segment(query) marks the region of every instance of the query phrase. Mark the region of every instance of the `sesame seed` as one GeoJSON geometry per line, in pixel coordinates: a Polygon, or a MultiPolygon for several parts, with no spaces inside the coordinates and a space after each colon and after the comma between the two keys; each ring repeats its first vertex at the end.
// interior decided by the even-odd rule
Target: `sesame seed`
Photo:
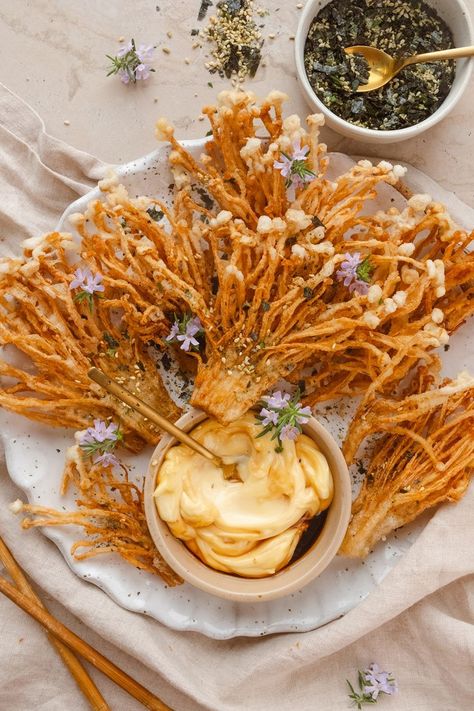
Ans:
{"type": "Polygon", "coordinates": [[[70,121],[68,120],[64,120],[64,122],[63,122],[65,126],[69,126],[70,125],[70,121]]]}
{"type": "Polygon", "coordinates": [[[165,46],[166,47],[162,47],[162,51],[166,54],[170,54],[171,52],[170,48],[169,48],[165,46]]]}
{"type": "Polygon", "coordinates": [[[167,37],[171,39],[173,36],[172,32],[171,31],[167,31],[167,37]]]}

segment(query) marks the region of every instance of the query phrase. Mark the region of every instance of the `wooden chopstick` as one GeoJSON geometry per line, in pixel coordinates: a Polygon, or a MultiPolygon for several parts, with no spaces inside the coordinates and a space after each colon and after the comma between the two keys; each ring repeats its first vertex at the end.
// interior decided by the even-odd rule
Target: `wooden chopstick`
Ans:
{"type": "Polygon", "coordinates": [[[151,711],[173,711],[173,710],[94,648],[56,619],[46,610],[17,589],[0,575],[0,591],[12,601],[35,619],[52,634],[106,675],[151,711]]]}
{"type": "MultiPolygon", "coordinates": [[[[51,643],[56,649],[63,661],[70,671],[84,695],[87,699],[93,711],[112,711],[87,672],[71,650],[58,639],[48,632],[47,634],[51,643]]],[[[0,538],[0,560],[19,590],[43,609],[47,610],[31,586],[20,567],[1,537],[0,538]]]]}

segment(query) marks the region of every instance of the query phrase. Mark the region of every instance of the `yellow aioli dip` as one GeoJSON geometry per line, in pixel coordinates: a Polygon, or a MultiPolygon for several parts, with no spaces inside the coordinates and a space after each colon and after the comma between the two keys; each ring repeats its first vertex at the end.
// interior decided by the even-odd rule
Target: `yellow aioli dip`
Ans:
{"type": "Polygon", "coordinates": [[[192,436],[210,450],[221,456],[226,464],[236,464],[230,479],[221,468],[180,443],[168,450],[157,476],[157,486],[154,496],[159,515],[168,525],[174,536],[184,541],[187,547],[206,564],[215,569],[249,578],[270,576],[288,563],[305,528],[305,522],[329,506],[333,495],[333,480],[327,461],[312,439],[302,433],[295,441],[284,440],[283,453],[275,452],[276,441],[271,439],[271,433],[256,439],[262,428],[256,422],[254,414],[248,413],[231,424],[223,426],[213,419],[206,420],[192,431],[192,436]]]}

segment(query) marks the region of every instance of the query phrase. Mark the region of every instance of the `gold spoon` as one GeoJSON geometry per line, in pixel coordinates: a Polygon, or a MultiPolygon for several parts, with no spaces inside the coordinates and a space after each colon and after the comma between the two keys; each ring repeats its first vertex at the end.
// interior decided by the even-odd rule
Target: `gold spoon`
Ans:
{"type": "Polygon", "coordinates": [[[362,55],[368,63],[369,73],[368,83],[360,85],[356,91],[359,93],[372,91],[385,85],[399,73],[404,67],[417,63],[422,63],[443,60],[452,60],[470,56],[474,56],[474,46],[457,48],[421,54],[397,60],[382,50],[373,47],[360,45],[345,48],[345,53],[351,55],[362,55]]]}
{"type": "Polygon", "coordinates": [[[88,372],[89,378],[97,383],[105,390],[116,397],[136,411],[156,424],[163,430],[207,459],[224,469],[228,467],[219,456],[214,454],[209,450],[168,420],[162,416],[155,410],[128,390],[108,376],[104,372],[97,368],[93,367],[88,372]]]}

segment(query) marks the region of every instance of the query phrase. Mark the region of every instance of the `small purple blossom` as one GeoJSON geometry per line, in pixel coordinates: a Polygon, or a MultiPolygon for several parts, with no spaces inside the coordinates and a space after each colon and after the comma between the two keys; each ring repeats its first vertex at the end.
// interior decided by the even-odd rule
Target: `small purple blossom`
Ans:
{"type": "Polygon", "coordinates": [[[377,703],[380,693],[391,695],[398,692],[398,687],[396,682],[391,673],[382,671],[377,664],[373,663],[366,670],[358,672],[358,681],[359,691],[356,691],[350,681],[346,680],[350,690],[349,697],[357,708],[360,709],[367,704],[373,704],[377,703]]]}
{"type": "Polygon", "coordinates": [[[308,168],[307,163],[307,155],[310,147],[306,146],[301,147],[300,140],[298,139],[293,142],[293,153],[289,155],[283,151],[279,161],[274,162],[273,167],[280,172],[282,176],[286,179],[286,187],[293,191],[304,187],[307,182],[311,182],[315,178],[315,173],[308,168]]]}
{"type": "Polygon", "coordinates": [[[118,426],[112,422],[107,425],[107,423],[98,419],[94,419],[94,427],[90,427],[82,434],[79,442],[81,446],[85,444],[102,443],[107,440],[117,441],[118,437],[118,426]]]}
{"type": "Polygon", "coordinates": [[[77,440],[79,445],[86,457],[93,457],[93,464],[100,464],[105,467],[110,466],[117,466],[119,463],[112,451],[123,438],[118,426],[113,422],[108,423],[95,418],[93,427],[90,427],[84,432],[79,433],[77,440]]]}
{"type": "Polygon", "coordinates": [[[74,272],[74,278],[70,284],[70,290],[79,288],[84,292],[91,294],[98,292],[102,292],[106,289],[102,283],[103,276],[99,273],[93,274],[87,266],[85,269],[79,268],[74,272]]]}
{"type": "Polygon", "coordinates": [[[312,415],[311,407],[307,406],[305,407],[298,409],[298,413],[295,417],[297,423],[300,424],[306,424],[312,415]]]}
{"type": "Polygon", "coordinates": [[[131,41],[129,41],[129,42],[121,47],[117,53],[117,56],[120,58],[124,57],[129,52],[133,51],[133,46],[131,41]]]}
{"type": "Polygon", "coordinates": [[[149,78],[151,71],[151,70],[150,66],[142,63],[136,67],[135,72],[135,76],[137,80],[145,80],[149,78]]]}
{"type": "Polygon", "coordinates": [[[125,84],[129,84],[130,80],[130,76],[126,69],[120,69],[117,73],[121,81],[125,84]]]}
{"type": "Polygon", "coordinates": [[[93,458],[94,465],[101,465],[105,468],[111,466],[114,470],[120,466],[120,462],[114,454],[110,452],[106,452],[93,458]]]}
{"type": "Polygon", "coordinates": [[[283,393],[280,391],[275,391],[272,395],[268,396],[263,396],[262,400],[267,403],[268,406],[277,410],[286,407],[290,399],[290,393],[283,393]]]}
{"type": "Polygon", "coordinates": [[[199,347],[199,341],[192,335],[185,333],[186,334],[181,334],[177,336],[177,340],[182,342],[180,349],[185,351],[189,351],[193,347],[199,347]]]}
{"type": "Polygon", "coordinates": [[[117,74],[124,84],[135,83],[139,80],[145,80],[149,78],[150,73],[155,71],[148,63],[153,57],[154,47],[142,44],[137,48],[133,39],[129,42],[120,48],[116,56],[107,55],[107,57],[112,63],[109,69],[107,76],[117,74]]]}
{"type": "Polygon", "coordinates": [[[141,63],[145,63],[153,59],[154,47],[142,44],[136,49],[136,53],[141,63]]]}
{"type": "Polygon", "coordinates": [[[189,315],[185,315],[181,320],[175,319],[175,320],[168,335],[165,340],[168,342],[181,342],[180,349],[187,351],[193,349],[198,350],[200,345],[196,336],[203,333],[203,327],[198,317],[192,317],[189,315]]]}
{"type": "Polygon", "coordinates": [[[262,408],[260,412],[260,416],[262,417],[261,423],[263,426],[267,426],[269,424],[277,425],[278,421],[278,412],[273,410],[269,410],[266,408],[262,408]]]}
{"type": "Polygon", "coordinates": [[[361,261],[361,256],[359,252],[355,252],[354,254],[346,253],[344,256],[344,260],[341,264],[341,269],[337,271],[336,275],[338,279],[343,280],[344,286],[350,286],[353,281],[357,279],[357,269],[361,261]]]}
{"type": "Polygon", "coordinates": [[[367,294],[373,269],[368,257],[363,258],[359,252],[355,252],[354,254],[346,253],[340,269],[336,273],[336,277],[343,282],[344,286],[348,287],[351,293],[356,292],[363,295],[367,294]]]}
{"type": "Polygon", "coordinates": [[[280,434],[280,440],[295,440],[298,436],[300,434],[300,430],[295,425],[287,424],[282,427],[280,434]]]}
{"type": "Polygon", "coordinates": [[[274,168],[280,171],[281,175],[286,178],[290,177],[293,158],[288,156],[289,155],[282,154],[280,161],[275,161],[273,165],[274,168]]]}
{"type": "Polygon", "coordinates": [[[366,683],[363,689],[364,694],[370,695],[376,701],[380,692],[390,695],[398,692],[398,687],[396,682],[392,677],[391,673],[381,670],[377,664],[373,663],[363,673],[366,683]]]}
{"type": "Polygon", "coordinates": [[[282,440],[295,440],[302,431],[302,425],[307,423],[312,414],[310,407],[302,407],[299,401],[300,393],[298,388],[292,397],[287,393],[276,391],[270,395],[263,396],[261,400],[262,407],[257,417],[258,424],[264,428],[256,437],[260,437],[274,430],[272,439],[277,439],[277,443],[276,451],[279,452],[283,451],[282,440]]]}
{"type": "Polygon", "coordinates": [[[170,342],[176,339],[176,338],[179,333],[179,325],[176,321],[172,324],[169,335],[164,339],[168,342],[170,342]]]}

